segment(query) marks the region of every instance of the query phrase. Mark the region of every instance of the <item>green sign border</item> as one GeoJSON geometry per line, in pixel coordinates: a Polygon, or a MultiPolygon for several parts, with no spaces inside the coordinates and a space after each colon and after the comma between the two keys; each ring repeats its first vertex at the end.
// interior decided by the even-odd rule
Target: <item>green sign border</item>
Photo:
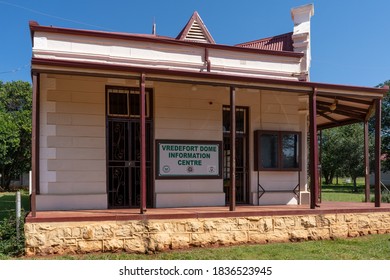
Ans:
{"type": "Polygon", "coordinates": [[[156,169],[155,173],[156,179],[222,179],[222,154],[223,142],[221,141],[194,140],[169,140],[165,139],[163,140],[156,140],[155,150],[156,158],[156,169]],[[186,145],[217,145],[218,147],[218,174],[214,175],[209,175],[205,174],[201,175],[195,175],[191,174],[187,175],[178,175],[160,174],[160,148],[159,148],[161,144],[170,144],[174,145],[178,144],[181,145],[185,144],[186,145]]]}

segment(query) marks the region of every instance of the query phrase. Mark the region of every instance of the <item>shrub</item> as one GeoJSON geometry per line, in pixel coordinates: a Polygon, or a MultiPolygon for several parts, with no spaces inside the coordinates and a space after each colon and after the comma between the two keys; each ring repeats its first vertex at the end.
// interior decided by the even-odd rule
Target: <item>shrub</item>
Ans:
{"type": "Polygon", "coordinates": [[[14,213],[0,221],[0,254],[11,256],[21,256],[24,252],[25,237],[24,236],[24,217],[23,212],[20,219],[19,228],[19,237],[17,236],[17,232],[16,228],[17,220],[15,213],[14,213]]]}
{"type": "Polygon", "coordinates": [[[390,192],[386,191],[388,192],[383,192],[381,198],[382,198],[381,201],[385,203],[390,203],[390,192]]]}
{"type": "MultiPolygon", "coordinates": [[[[386,203],[390,203],[390,192],[388,191],[383,191],[381,195],[381,202],[386,203]]],[[[371,202],[375,202],[375,197],[372,197],[371,200],[371,202]]]]}

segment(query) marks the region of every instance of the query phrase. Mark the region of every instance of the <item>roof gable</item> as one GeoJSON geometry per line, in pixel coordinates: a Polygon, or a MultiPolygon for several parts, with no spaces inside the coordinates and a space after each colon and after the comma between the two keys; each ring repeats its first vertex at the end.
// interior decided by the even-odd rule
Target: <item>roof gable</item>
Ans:
{"type": "Polygon", "coordinates": [[[294,51],[292,38],[293,32],[283,34],[266,38],[248,42],[235,45],[238,47],[242,47],[260,49],[264,50],[283,51],[294,51]]]}
{"type": "Polygon", "coordinates": [[[177,39],[182,40],[192,41],[199,42],[215,44],[215,42],[199,15],[196,11],[195,11],[185,26],[182,30],[177,37],[177,39]]]}

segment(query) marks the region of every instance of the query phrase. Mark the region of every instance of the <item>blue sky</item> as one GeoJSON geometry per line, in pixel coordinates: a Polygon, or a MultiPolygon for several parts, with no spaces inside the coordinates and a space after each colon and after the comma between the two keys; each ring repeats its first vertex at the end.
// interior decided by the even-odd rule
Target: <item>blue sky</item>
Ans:
{"type": "Polygon", "coordinates": [[[388,16],[390,9],[390,1],[386,0],[359,1],[353,0],[280,0],[273,1],[249,0],[176,0],[135,0],[96,0],[92,1],[74,0],[8,0],[4,1],[0,0],[0,81],[25,80],[30,82],[31,39],[28,24],[29,20],[35,20],[40,24],[71,28],[137,33],[151,33],[153,20],[157,25],[157,34],[176,37],[196,9],[199,13],[216,42],[220,44],[231,45],[293,31],[293,25],[290,14],[290,8],[310,3],[314,4],[315,14],[312,20],[312,54],[311,81],[338,84],[365,86],[373,86],[390,79],[390,20],[388,16]]]}

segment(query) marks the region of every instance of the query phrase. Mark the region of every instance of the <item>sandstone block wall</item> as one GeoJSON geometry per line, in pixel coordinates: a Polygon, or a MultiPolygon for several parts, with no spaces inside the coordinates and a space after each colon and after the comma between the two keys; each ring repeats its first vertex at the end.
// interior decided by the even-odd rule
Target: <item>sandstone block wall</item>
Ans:
{"type": "Polygon", "coordinates": [[[319,215],[247,217],[233,218],[178,219],[164,220],[79,222],[25,223],[26,249],[26,255],[104,252],[116,252],[123,251],[135,253],[145,253],[191,247],[203,247],[215,245],[228,245],[250,243],[282,242],[354,237],[369,234],[379,234],[390,233],[390,213],[332,214],[319,215]]]}

